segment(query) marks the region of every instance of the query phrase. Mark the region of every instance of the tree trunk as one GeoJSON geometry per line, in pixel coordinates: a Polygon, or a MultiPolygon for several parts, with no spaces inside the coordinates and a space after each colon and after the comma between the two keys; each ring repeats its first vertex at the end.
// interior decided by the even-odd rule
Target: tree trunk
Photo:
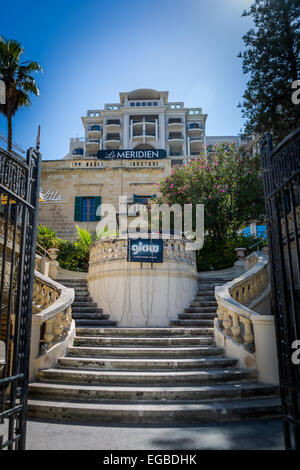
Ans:
{"type": "Polygon", "coordinates": [[[12,150],[12,115],[11,111],[10,106],[11,105],[7,104],[7,130],[8,128],[7,137],[7,149],[10,153],[12,150]]]}

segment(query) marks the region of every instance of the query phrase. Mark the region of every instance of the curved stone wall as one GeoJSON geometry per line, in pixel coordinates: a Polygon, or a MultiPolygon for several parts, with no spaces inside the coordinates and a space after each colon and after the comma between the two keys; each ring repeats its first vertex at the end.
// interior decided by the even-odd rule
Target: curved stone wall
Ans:
{"type": "Polygon", "coordinates": [[[195,251],[187,250],[185,240],[164,240],[164,262],[155,264],[127,262],[127,240],[114,239],[97,240],[91,247],[88,281],[90,294],[95,302],[104,309],[104,313],[111,315],[111,320],[118,321],[118,326],[125,327],[168,327],[170,321],[177,319],[177,315],[183,312],[184,308],[188,307],[196,292],[198,276],[195,261],[195,251]]]}

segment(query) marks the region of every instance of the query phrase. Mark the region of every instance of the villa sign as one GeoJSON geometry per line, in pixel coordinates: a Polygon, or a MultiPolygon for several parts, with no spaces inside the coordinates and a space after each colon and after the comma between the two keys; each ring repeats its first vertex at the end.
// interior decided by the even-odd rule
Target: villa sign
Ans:
{"type": "Polygon", "coordinates": [[[130,238],[128,240],[127,261],[132,262],[162,263],[163,263],[163,239],[144,239],[140,238],[136,239],[130,238]]]}
{"type": "Polygon", "coordinates": [[[102,150],[98,151],[97,155],[98,159],[104,160],[121,159],[128,159],[139,160],[137,159],[146,160],[154,160],[166,158],[166,152],[164,149],[146,150],[125,150],[102,150]]]}

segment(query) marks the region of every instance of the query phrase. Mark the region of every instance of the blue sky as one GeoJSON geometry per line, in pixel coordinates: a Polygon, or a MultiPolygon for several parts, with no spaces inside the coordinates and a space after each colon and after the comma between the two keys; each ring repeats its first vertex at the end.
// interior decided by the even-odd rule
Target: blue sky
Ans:
{"type": "MultiPolygon", "coordinates": [[[[41,124],[41,148],[44,159],[60,159],[68,152],[69,138],[83,135],[81,116],[86,114],[87,109],[103,108],[104,103],[119,101],[119,91],[128,91],[138,88],[151,88],[170,91],[169,100],[184,101],[187,106],[203,107],[203,112],[208,114],[207,135],[236,135],[242,127],[241,111],[236,107],[242,97],[247,79],[242,72],[242,62],[236,56],[243,47],[242,35],[251,28],[251,20],[247,17],[241,18],[242,11],[251,4],[252,0],[121,0],[55,0],[33,1],[15,0],[14,4],[6,2],[0,6],[0,35],[20,41],[25,49],[24,59],[37,60],[43,67],[44,73],[36,77],[41,93],[39,98],[33,98],[31,107],[21,109],[14,118],[13,129],[14,141],[26,147],[34,144],[38,124],[41,124]]],[[[6,133],[6,119],[0,116],[0,132],[6,133]]]]}

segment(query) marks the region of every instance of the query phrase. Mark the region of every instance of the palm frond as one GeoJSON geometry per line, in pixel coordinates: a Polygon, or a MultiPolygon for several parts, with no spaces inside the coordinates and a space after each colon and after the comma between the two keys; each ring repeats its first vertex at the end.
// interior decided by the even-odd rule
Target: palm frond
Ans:
{"type": "Polygon", "coordinates": [[[87,230],[76,225],[77,230],[80,240],[85,246],[89,247],[93,241],[92,238],[91,234],[87,230]]]}

